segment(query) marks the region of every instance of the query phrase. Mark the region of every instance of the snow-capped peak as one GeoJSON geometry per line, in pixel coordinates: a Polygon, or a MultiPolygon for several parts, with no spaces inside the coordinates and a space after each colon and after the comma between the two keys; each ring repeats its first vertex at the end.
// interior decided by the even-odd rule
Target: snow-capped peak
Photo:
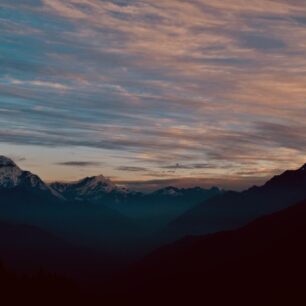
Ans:
{"type": "Polygon", "coordinates": [[[119,192],[126,192],[127,188],[121,187],[113,183],[110,179],[103,176],[104,175],[100,175],[98,176],[87,177],[78,181],[74,183],[69,184],[70,186],[74,186],[78,191],[79,194],[84,194],[103,193],[109,193],[114,191],[119,192]]]}
{"type": "Polygon", "coordinates": [[[10,159],[4,156],[0,156],[0,187],[6,188],[10,188],[15,187],[19,184],[21,176],[22,176],[22,170],[10,159]]]}
{"type": "Polygon", "coordinates": [[[0,155],[0,167],[16,167],[18,168],[16,164],[10,159],[4,156],[0,155]]]}
{"type": "Polygon", "coordinates": [[[50,187],[62,195],[67,199],[80,200],[85,199],[98,200],[108,194],[112,193],[116,193],[116,195],[121,195],[125,194],[129,192],[127,188],[123,186],[119,186],[113,183],[110,179],[101,175],[97,176],[87,177],[77,181],[73,182],[64,183],[56,182],[51,184],[50,187]]]}
{"type": "Polygon", "coordinates": [[[41,191],[46,191],[53,194],[55,196],[57,196],[38,176],[28,171],[24,171],[19,168],[14,161],[4,156],[0,156],[0,189],[11,189],[16,187],[20,187],[29,189],[33,189],[41,191]]]}
{"type": "Polygon", "coordinates": [[[170,186],[163,188],[156,191],[155,193],[166,196],[177,196],[182,194],[181,190],[179,188],[171,186],[170,186]]]}
{"type": "Polygon", "coordinates": [[[98,176],[88,177],[79,181],[78,183],[81,187],[82,185],[82,192],[84,193],[100,191],[107,192],[111,192],[115,190],[117,190],[117,186],[111,182],[111,180],[101,175],[98,176]]]}

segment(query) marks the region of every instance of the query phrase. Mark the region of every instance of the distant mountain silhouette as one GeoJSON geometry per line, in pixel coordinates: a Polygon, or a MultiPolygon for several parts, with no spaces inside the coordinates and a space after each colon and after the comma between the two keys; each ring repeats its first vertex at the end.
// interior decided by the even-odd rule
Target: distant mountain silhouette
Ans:
{"type": "Polygon", "coordinates": [[[199,204],[184,214],[180,216],[169,225],[164,234],[171,240],[188,235],[209,233],[236,228],[246,224],[258,217],[278,211],[306,198],[306,165],[299,169],[287,171],[280,175],[274,177],[261,187],[254,187],[242,192],[238,192],[228,191],[201,204],[199,204]]]}
{"type": "Polygon", "coordinates": [[[188,235],[199,235],[237,228],[261,216],[278,211],[306,198],[306,165],[297,170],[287,171],[280,175],[273,178],[261,187],[253,187],[243,192],[221,191],[217,188],[205,189],[199,187],[189,188],[179,188],[171,186],[149,193],[134,192],[118,186],[103,176],[86,178],[74,183],[55,183],[48,186],[37,176],[29,172],[22,170],[11,160],[1,155],[0,160],[0,212],[1,220],[11,223],[32,225],[47,231],[64,240],[79,246],[96,248],[102,251],[126,257],[142,254],[153,248],[188,235]]]}
{"type": "Polygon", "coordinates": [[[134,220],[142,225],[145,231],[152,232],[159,230],[177,217],[191,208],[195,205],[222,193],[220,189],[216,187],[206,189],[198,187],[190,188],[179,188],[170,186],[148,193],[136,192],[115,184],[110,180],[101,175],[93,177],[87,177],[76,182],[70,182],[66,183],[58,182],[51,183],[49,186],[67,200],[72,201],[84,201],[95,204],[101,204],[117,211],[123,215],[134,220]]]}
{"type": "Polygon", "coordinates": [[[195,203],[202,200],[203,201],[210,197],[222,193],[216,186],[210,189],[206,189],[198,187],[188,188],[179,188],[170,186],[148,193],[130,191],[125,187],[114,184],[110,179],[106,178],[102,175],[98,176],[88,177],[75,182],[56,182],[49,184],[50,188],[63,196],[67,200],[73,200],[86,201],[96,203],[105,203],[109,204],[124,203],[128,204],[136,202],[140,200],[143,206],[149,203],[163,201],[173,201],[171,202],[181,201],[195,203]]]}
{"type": "Polygon", "coordinates": [[[137,305],[144,302],[148,305],[168,304],[213,305],[304,305],[306,301],[305,291],[306,281],[306,248],[305,244],[306,228],[306,200],[300,203],[275,214],[261,218],[242,228],[234,231],[222,232],[199,237],[188,237],[173,244],[162,248],[154,252],[140,263],[129,270],[127,274],[121,281],[114,280],[115,288],[118,297],[124,296],[125,302],[137,305]]]}
{"type": "Polygon", "coordinates": [[[80,201],[68,200],[45,184],[39,177],[29,172],[21,170],[14,162],[7,158],[2,156],[0,159],[0,220],[12,223],[33,225],[52,233],[59,237],[78,245],[93,247],[104,251],[121,249],[125,242],[127,245],[131,239],[137,239],[141,232],[133,221],[113,209],[102,204],[97,205],[84,201],[80,201]]]}
{"type": "Polygon", "coordinates": [[[142,214],[153,217],[156,214],[169,214],[169,220],[171,220],[171,214],[172,216],[178,215],[186,211],[195,206],[195,205],[222,193],[222,191],[216,187],[206,189],[198,187],[190,188],[180,188],[169,186],[150,193],[131,192],[125,195],[124,199],[115,206],[131,217],[142,216],[142,214]]]}
{"type": "Polygon", "coordinates": [[[200,188],[180,189],[171,187],[147,194],[130,191],[116,185],[103,176],[89,177],[74,183],[54,183],[48,186],[36,175],[20,169],[13,161],[1,155],[0,160],[0,220],[20,224],[27,224],[36,226],[66,240],[78,245],[93,247],[109,252],[118,253],[122,256],[127,256],[127,253],[136,251],[143,253],[147,246],[147,237],[157,231],[179,215],[199,203],[221,192],[217,187],[208,190],[200,188]],[[123,246],[126,251],[122,252],[123,246]]]}
{"type": "Polygon", "coordinates": [[[130,193],[126,194],[124,199],[116,203],[110,207],[114,207],[122,214],[137,221],[143,229],[143,231],[149,233],[141,243],[144,247],[147,244],[152,245],[152,239],[154,240],[153,245],[162,243],[159,238],[155,239],[156,235],[159,236],[159,232],[172,221],[182,214],[191,209],[196,205],[222,193],[222,191],[215,187],[208,189],[198,187],[190,188],[178,188],[170,186],[150,193],[130,193]]]}
{"type": "MultiPolygon", "coordinates": [[[[171,186],[146,194],[123,189],[102,176],[86,178],[75,183],[55,183],[48,186],[37,176],[21,169],[9,159],[0,155],[0,257],[7,265],[20,271],[32,271],[42,268],[50,272],[72,276],[98,296],[96,305],[174,305],[178,304],[203,305],[292,305],[305,304],[306,249],[304,242],[306,231],[306,165],[297,170],[291,170],[273,178],[261,187],[253,187],[243,192],[221,191],[217,188],[205,189],[199,187],[183,189],[171,186]],[[155,251],[140,262],[122,270],[122,258],[134,259],[155,246],[180,237],[185,238],[155,251]],[[157,231],[165,225],[167,229],[163,232],[157,231]],[[211,233],[205,236],[195,236],[204,234],[211,233]],[[114,277],[109,278],[110,271],[114,277]]],[[[27,289],[32,298],[36,288],[42,292],[51,292],[55,288],[59,299],[62,286],[60,279],[47,276],[24,280],[0,269],[0,285],[11,293],[14,286],[26,295],[27,289]]],[[[64,281],[63,288],[67,288],[67,304],[76,304],[78,300],[73,299],[69,284],[64,281]]],[[[94,305],[94,299],[86,304],[94,305]]]]}
{"type": "Polygon", "coordinates": [[[215,187],[213,187],[209,189],[205,189],[200,187],[184,188],[179,188],[171,186],[169,186],[164,188],[157,190],[151,194],[155,196],[174,197],[178,198],[183,197],[187,200],[188,200],[188,198],[194,199],[192,198],[197,197],[199,200],[202,197],[207,198],[205,197],[210,197],[218,195],[222,193],[222,192],[219,188],[215,187]]]}

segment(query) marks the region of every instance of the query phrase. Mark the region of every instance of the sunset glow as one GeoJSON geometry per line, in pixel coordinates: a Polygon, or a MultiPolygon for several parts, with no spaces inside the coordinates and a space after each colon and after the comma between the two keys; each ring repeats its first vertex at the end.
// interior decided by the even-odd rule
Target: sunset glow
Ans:
{"type": "Polygon", "coordinates": [[[74,180],[84,176],[102,174],[122,184],[129,184],[135,188],[155,188],[162,185],[200,185],[239,189],[264,182],[267,178],[284,170],[297,167],[306,162],[306,8],[304,0],[255,1],[237,0],[144,1],[98,0],[35,0],[21,1],[1,0],[0,9],[0,152],[15,159],[21,166],[38,174],[46,180],[74,180]]]}

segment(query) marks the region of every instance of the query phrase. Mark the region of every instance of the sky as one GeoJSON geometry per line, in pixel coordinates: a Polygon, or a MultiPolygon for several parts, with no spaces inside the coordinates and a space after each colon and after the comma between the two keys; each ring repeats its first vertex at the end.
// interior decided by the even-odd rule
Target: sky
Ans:
{"type": "Polygon", "coordinates": [[[306,0],[214,0],[164,1],[140,0],[0,0],[0,153],[13,158],[22,167],[40,175],[44,180],[75,180],[85,176],[102,174],[121,184],[127,184],[134,188],[155,188],[165,185],[189,186],[196,185],[206,186],[218,185],[224,188],[241,189],[254,184],[261,184],[269,177],[286,169],[298,167],[306,163],[306,0]]]}

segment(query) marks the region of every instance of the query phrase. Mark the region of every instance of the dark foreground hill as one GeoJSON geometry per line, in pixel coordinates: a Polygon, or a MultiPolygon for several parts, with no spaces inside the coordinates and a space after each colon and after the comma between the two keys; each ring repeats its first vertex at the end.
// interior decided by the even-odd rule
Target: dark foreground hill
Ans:
{"type": "Polygon", "coordinates": [[[113,291],[127,303],[161,305],[283,305],[306,305],[306,246],[305,242],[306,232],[306,201],[278,213],[264,217],[238,230],[213,234],[201,237],[189,237],[155,252],[138,265],[129,271],[128,276],[123,277],[121,281],[116,280],[113,291]],[[121,291],[120,295],[118,287],[121,291]]]}
{"type": "Polygon", "coordinates": [[[8,270],[0,262],[0,278],[1,294],[0,301],[1,305],[27,305],[38,306],[43,305],[47,306],[56,305],[83,305],[87,303],[85,296],[80,292],[78,287],[74,283],[67,279],[55,275],[42,272],[30,275],[18,275],[8,270]]]}
{"type": "Polygon", "coordinates": [[[74,279],[76,282],[86,284],[96,282],[101,278],[105,278],[107,274],[112,272],[119,268],[118,262],[108,254],[82,247],[75,246],[37,227],[28,225],[12,224],[0,221],[0,259],[12,270],[18,273],[32,274],[42,270],[47,272],[74,279]]]}

